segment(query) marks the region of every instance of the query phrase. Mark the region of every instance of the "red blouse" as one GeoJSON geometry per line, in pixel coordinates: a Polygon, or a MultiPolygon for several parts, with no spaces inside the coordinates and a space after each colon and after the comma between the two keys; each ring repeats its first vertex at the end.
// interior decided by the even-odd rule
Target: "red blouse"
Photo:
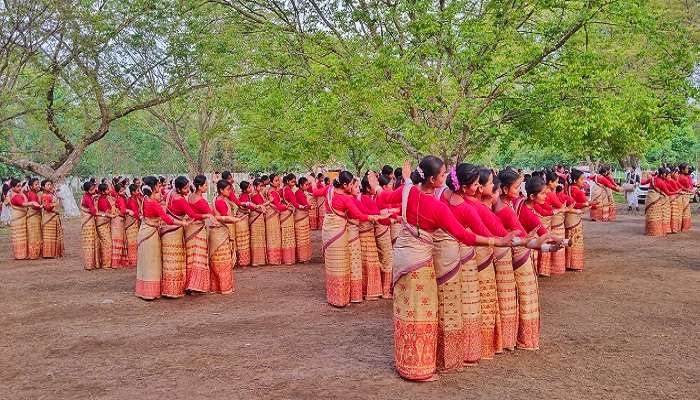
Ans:
{"type": "Polygon", "coordinates": [[[111,213],[112,207],[112,206],[108,198],[109,196],[105,194],[106,195],[100,195],[98,196],[97,207],[98,211],[103,213],[107,213],[107,212],[111,213]]]}
{"type": "Polygon", "coordinates": [[[162,205],[158,202],[150,198],[146,197],[143,202],[143,214],[145,218],[159,218],[163,220],[167,224],[174,224],[172,217],[166,213],[162,205]]]}
{"type": "MultiPolygon", "coordinates": [[[[344,194],[333,193],[331,205],[328,201],[324,202],[324,206],[326,213],[330,214],[334,210],[342,216],[344,213],[347,218],[360,220],[361,221],[368,221],[368,215],[362,212],[357,206],[352,196],[344,194]]],[[[327,196],[328,192],[335,189],[331,184],[320,189],[314,190],[314,196],[317,197],[327,196]]]]}
{"type": "Polygon", "coordinates": [[[581,209],[586,207],[585,203],[587,203],[588,199],[586,195],[579,187],[575,185],[571,185],[569,188],[569,195],[573,201],[573,205],[575,209],[581,209]]]}
{"type": "MultiPolygon", "coordinates": [[[[546,197],[545,202],[550,208],[555,209],[561,209],[565,203],[558,197],[557,193],[553,192],[552,190],[548,191],[546,197]]],[[[562,193],[564,192],[559,192],[562,193]]]]}
{"type": "Polygon", "coordinates": [[[554,211],[552,207],[546,203],[546,200],[545,203],[541,204],[537,204],[537,203],[533,204],[533,208],[536,213],[540,215],[545,217],[554,215],[554,211]]]}
{"type": "Polygon", "coordinates": [[[191,202],[190,205],[193,211],[198,214],[202,215],[203,214],[209,214],[213,213],[208,203],[204,198],[200,197],[199,199],[194,202],[191,202]]]}
{"type": "Polygon", "coordinates": [[[168,210],[173,214],[178,217],[182,217],[186,215],[192,219],[198,221],[203,219],[202,215],[194,211],[187,200],[181,196],[177,195],[174,195],[169,198],[168,210]]]}
{"type": "Polygon", "coordinates": [[[567,206],[570,206],[575,204],[575,203],[574,199],[563,191],[560,192],[556,194],[556,195],[559,201],[563,204],[567,206]]]}
{"type": "Polygon", "coordinates": [[[643,185],[651,184],[652,187],[662,193],[668,196],[673,195],[674,193],[669,186],[667,181],[658,176],[654,176],[644,180],[640,183],[643,185]]]}
{"type": "Polygon", "coordinates": [[[93,196],[88,193],[84,193],[84,194],[81,201],[81,206],[89,210],[89,213],[94,216],[98,215],[97,214],[97,210],[94,203],[94,199],[93,196]]]}
{"type": "Polygon", "coordinates": [[[504,237],[508,235],[508,231],[507,231],[498,217],[491,209],[482,203],[478,202],[473,202],[472,204],[477,212],[483,223],[486,226],[493,236],[504,237]]]}
{"type": "MultiPolygon", "coordinates": [[[[481,236],[489,237],[493,236],[488,228],[484,224],[473,205],[466,198],[461,204],[455,205],[450,204],[448,199],[444,194],[448,191],[444,191],[441,196],[441,201],[448,205],[453,214],[463,227],[470,229],[473,232],[481,236]]],[[[452,194],[458,196],[460,195],[452,194]]]]}
{"type": "Polygon", "coordinates": [[[50,212],[54,211],[55,206],[54,205],[54,198],[52,194],[50,193],[44,193],[41,198],[41,203],[43,207],[43,209],[50,212]]]}
{"type": "Polygon", "coordinates": [[[125,196],[121,195],[117,195],[115,204],[119,214],[122,217],[126,215],[127,203],[125,196]]]}
{"type": "Polygon", "coordinates": [[[269,194],[271,202],[271,203],[279,212],[284,211],[288,209],[286,205],[282,204],[282,198],[278,190],[271,190],[269,194]]]}
{"type": "Polygon", "coordinates": [[[600,185],[608,187],[608,188],[616,190],[617,186],[612,178],[607,176],[599,175],[595,175],[591,177],[588,178],[591,180],[600,185]]]}
{"type": "Polygon", "coordinates": [[[298,204],[306,209],[310,208],[306,194],[302,189],[299,189],[294,193],[296,201],[298,204]]]}
{"type": "Polygon", "coordinates": [[[28,198],[25,194],[21,193],[20,193],[12,195],[10,202],[10,203],[15,206],[19,207],[23,207],[26,202],[28,202],[28,198]]]}
{"type": "Polygon", "coordinates": [[[295,194],[292,190],[292,189],[288,187],[284,187],[283,191],[283,195],[284,199],[288,204],[292,204],[295,208],[300,208],[300,205],[297,200],[295,194]]]}
{"type": "Polygon", "coordinates": [[[239,200],[239,199],[236,195],[233,189],[231,189],[228,199],[235,204],[240,207],[242,205],[240,204],[242,200],[239,200]]]}
{"type": "Polygon", "coordinates": [[[686,191],[692,191],[694,186],[693,184],[692,177],[689,175],[679,175],[678,181],[682,187],[686,191]]]}
{"type": "MultiPolygon", "coordinates": [[[[26,196],[29,202],[35,202],[39,204],[41,204],[41,202],[37,193],[31,190],[26,193],[26,196]]],[[[29,207],[31,207],[35,209],[41,209],[41,207],[39,206],[33,205],[29,207]]]]}
{"type": "Polygon", "coordinates": [[[262,194],[260,193],[256,193],[252,195],[251,199],[252,203],[256,204],[257,205],[261,205],[265,203],[265,200],[262,194]]]}
{"type": "Polygon", "coordinates": [[[133,195],[127,200],[127,208],[133,212],[135,220],[140,218],[139,202],[137,196],[133,195]]]}
{"type": "MultiPolygon", "coordinates": [[[[443,202],[430,195],[423,193],[415,186],[411,186],[407,201],[406,219],[408,223],[421,229],[431,232],[437,229],[443,229],[459,241],[467,245],[472,245],[476,244],[476,236],[471,232],[466,230],[455,217],[448,206],[443,202]]],[[[403,184],[395,190],[391,191],[383,191],[378,195],[387,203],[400,203],[402,200],[403,184]]]]}
{"type": "MultiPolygon", "coordinates": [[[[222,197],[218,195],[214,202],[214,206],[219,215],[224,216],[229,216],[230,214],[230,209],[229,205],[226,200],[222,197]]],[[[230,196],[229,199],[230,201],[230,196]]]]}

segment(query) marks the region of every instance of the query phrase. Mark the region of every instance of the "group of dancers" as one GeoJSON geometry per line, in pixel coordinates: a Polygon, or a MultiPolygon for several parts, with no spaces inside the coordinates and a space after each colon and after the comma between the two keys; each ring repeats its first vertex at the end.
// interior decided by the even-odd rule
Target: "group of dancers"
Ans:
{"type": "Polygon", "coordinates": [[[590,204],[583,190],[585,182],[582,171],[572,170],[565,185],[559,184],[562,178],[554,170],[538,171],[527,178],[509,167],[497,173],[489,168],[463,163],[448,170],[441,159],[428,155],[414,171],[407,162],[391,176],[391,169],[384,168],[380,176],[370,172],[360,179],[345,170],[324,190],[326,215],[322,228],[327,300],[332,305],[342,307],[367,295],[379,295],[377,277],[381,278],[382,296],[393,298],[395,362],[398,373],[406,379],[418,381],[434,380],[437,372],[450,372],[516,348],[535,350],[539,348],[539,306],[537,276],[563,274],[566,269],[582,271],[584,259],[582,213],[590,204]],[[379,255],[381,273],[377,275],[365,260],[373,260],[379,255]],[[355,246],[357,229],[370,237],[362,246],[355,246]],[[391,268],[381,269],[384,259],[390,259],[391,268]]]}
{"type": "MultiPolygon", "coordinates": [[[[161,297],[179,298],[188,293],[212,292],[226,294],[234,292],[234,267],[307,263],[312,255],[310,229],[318,229],[318,215],[310,178],[301,177],[297,180],[294,174],[262,176],[251,183],[246,181],[239,183],[240,195],[234,191],[234,178],[230,172],[224,171],[215,185],[216,196],[211,202],[207,201],[208,183],[205,175],[197,175],[191,182],[186,176],[179,176],[168,185],[163,177],[147,176],[130,184],[128,198],[125,190],[126,182],[104,182],[98,185],[93,179],[83,184],[84,194],[81,203],[83,250],[85,269],[136,267],[135,295],[141,298],[151,300],[161,297]]],[[[323,185],[322,174],[319,185],[323,185]]]]}
{"type": "Polygon", "coordinates": [[[675,168],[664,166],[660,167],[656,172],[647,176],[642,180],[641,184],[650,186],[646,197],[645,204],[646,223],[645,228],[646,234],[650,236],[662,236],[689,231],[691,227],[691,199],[700,186],[693,181],[688,164],[684,163],[675,168]]]}
{"type": "MultiPolygon", "coordinates": [[[[239,183],[237,195],[232,174],[226,170],[215,184],[217,197],[207,202],[208,182],[206,176],[178,177],[168,184],[163,177],[86,181],[80,207],[85,269],[136,267],[135,296],[149,300],[201,292],[231,293],[234,289],[234,267],[304,263],[312,258],[310,230],[321,229],[327,303],[337,307],[380,298],[393,299],[395,357],[397,372],[404,378],[417,381],[436,380],[436,374],[458,370],[511,349],[538,350],[540,332],[538,278],[584,269],[583,213],[589,208],[592,221],[615,221],[616,212],[612,191],[626,191],[612,179],[609,167],[601,167],[597,174],[586,177],[581,170],[546,169],[527,174],[508,168],[498,171],[464,162],[448,169],[440,158],[427,155],[414,170],[408,162],[396,170],[385,165],[380,174],[368,172],[361,178],[343,170],[332,180],[323,176],[270,175],[239,183]],[[592,186],[590,200],[584,191],[592,186]]],[[[12,240],[15,259],[63,256],[62,228],[51,181],[32,180],[24,188],[19,180],[11,180],[12,240]]],[[[685,163],[673,171],[663,167],[641,183],[651,185],[647,201],[647,234],[658,235],[690,229],[689,195],[696,189],[685,163]]]]}
{"type": "Polygon", "coordinates": [[[13,178],[3,183],[3,213],[8,211],[11,230],[10,236],[11,238],[13,255],[16,260],[34,260],[42,258],[59,258],[64,256],[64,240],[63,229],[58,211],[59,207],[59,200],[52,181],[47,179],[40,182],[38,178],[30,178],[25,181],[13,178]]]}

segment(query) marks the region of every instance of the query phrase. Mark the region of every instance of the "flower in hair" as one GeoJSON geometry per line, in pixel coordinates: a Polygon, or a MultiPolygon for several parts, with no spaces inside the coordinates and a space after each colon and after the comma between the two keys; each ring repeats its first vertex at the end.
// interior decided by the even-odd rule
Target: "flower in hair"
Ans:
{"type": "Polygon", "coordinates": [[[425,179],[425,176],[423,171],[419,165],[416,169],[416,171],[419,175],[422,178],[420,179],[425,179]]]}
{"type": "Polygon", "coordinates": [[[450,174],[451,179],[454,187],[460,187],[456,171],[456,167],[452,167],[450,174]]]}

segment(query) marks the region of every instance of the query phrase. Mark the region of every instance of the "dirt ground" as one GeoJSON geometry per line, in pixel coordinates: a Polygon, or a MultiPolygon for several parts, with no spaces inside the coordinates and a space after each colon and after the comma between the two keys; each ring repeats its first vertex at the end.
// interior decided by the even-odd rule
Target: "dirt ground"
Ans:
{"type": "Polygon", "coordinates": [[[314,233],[315,257],[311,265],[250,268],[236,271],[236,293],[230,296],[203,295],[174,300],[142,301],[133,296],[135,270],[84,271],[79,258],[80,242],[77,220],[67,221],[66,259],[17,262],[11,259],[7,228],[0,235],[0,399],[314,399],[319,398],[342,399],[523,399],[697,399],[700,392],[699,374],[700,304],[700,217],[691,233],[656,239],[643,236],[643,216],[620,215],[618,223],[585,223],[586,271],[540,280],[542,320],[541,351],[515,351],[455,374],[445,375],[436,383],[416,384],[401,380],[393,370],[391,302],[380,300],[336,310],[325,303],[322,262],[319,255],[320,234],[314,233]]]}

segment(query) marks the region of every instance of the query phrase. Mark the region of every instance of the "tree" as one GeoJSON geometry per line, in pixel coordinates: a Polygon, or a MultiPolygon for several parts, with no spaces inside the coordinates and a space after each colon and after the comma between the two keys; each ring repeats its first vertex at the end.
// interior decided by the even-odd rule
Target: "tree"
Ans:
{"type": "Polygon", "coordinates": [[[4,145],[0,149],[0,161],[58,181],[73,170],[88,147],[105,137],[113,123],[135,112],[165,103],[201,85],[194,75],[189,51],[191,38],[176,2],[154,3],[135,0],[124,1],[65,1],[33,7],[29,1],[6,2],[2,10],[2,19],[8,21],[25,21],[26,9],[32,10],[28,22],[1,33],[0,41],[15,44],[17,35],[33,44],[27,51],[21,43],[15,45],[17,54],[5,58],[17,70],[13,84],[4,86],[3,98],[25,105],[21,112],[3,104],[4,123],[0,127],[4,145]],[[41,152],[36,151],[37,142],[47,143],[41,152]]]}
{"type": "Polygon", "coordinates": [[[195,175],[211,171],[211,158],[215,147],[231,136],[233,125],[232,113],[225,106],[222,101],[221,92],[231,89],[226,87],[216,90],[210,86],[203,90],[194,91],[182,97],[148,109],[151,116],[151,131],[154,136],[179,152],[186,162],[190,174],[195,175]]]}
{"type": "MultiPolygon", "coordinates": [[[[662,15],[656,5],[643,0],[623,1],[610,0],[526,2],[522,1],[447,1],[337,2],[310,0],[287,2],[275,0],[247,1],[211,1],[227,8],[241,20],[239,33],[244,41],[252,37],[242,32],[255,32],[255,41],[267,34],[265,69],[285,71],[276,81],[302,81],[323,92],[325,97],[353,97],[351,114],[379,141],[387,139],[408,154],[435,153],[452,162],[462,160],[488,146],[501,131],[501,125],[519,124],[520,131],[541,126],[532,122],[539,116],[559,110],[563,120],[567,109],[578,109],[580,122],[592,114],[581,112],[585,98],[593,92],[602,99],[595,111],[615,110],[609,118],[596,121],[595,131],[608,133],[615,131],[621,103],[614,100],[621,94],[629,96],[655,82],[648,77],[658,77],[662,71],[676,70],[667,84],[649,89],[649,94],[662,95],[659,102],[663,104],[669,92],[679,88],[680,75],[689,74],[686,32],[675,33],[676,19],[662,25],[662,15]],[[617,54],[617,63],[640,61],[618,80],[605,74],[614,72],[603,46],[618,41],[629,45],[634,40],[652,42],[635,52],[617,54]],[[566,96],[555,85],[568,82],[570,87],[578,84],[582,95],[566,96]],[[592,84],[596,78],[605,78],[602,85],[592,84]],[[640,58],[648,49],[654,52],[640,58]],[[668,57],[669,66],[662,65],[668,57]]],[[[677,103],[669,103],[669,107],[644,107],[640,115],[629,117],[628,132],[637,133],[677,103]]],[[[559,139],[570,138],[582,143],[589,142],[581,128],[572,135],[560,126],[556,133],[559,139]]],[[[624,150],[631,135],[623,135],[622,142],[594,142],[597,151],[608,145],[624,150]]],[[[289,84],[292,97],[300,96],[309,86],[289,84]]],[[[342,111],[338,110],[316,117],[333,119],[342,111]]],[[[330,104],[345,105],[339,101],[330,104]]]]}

